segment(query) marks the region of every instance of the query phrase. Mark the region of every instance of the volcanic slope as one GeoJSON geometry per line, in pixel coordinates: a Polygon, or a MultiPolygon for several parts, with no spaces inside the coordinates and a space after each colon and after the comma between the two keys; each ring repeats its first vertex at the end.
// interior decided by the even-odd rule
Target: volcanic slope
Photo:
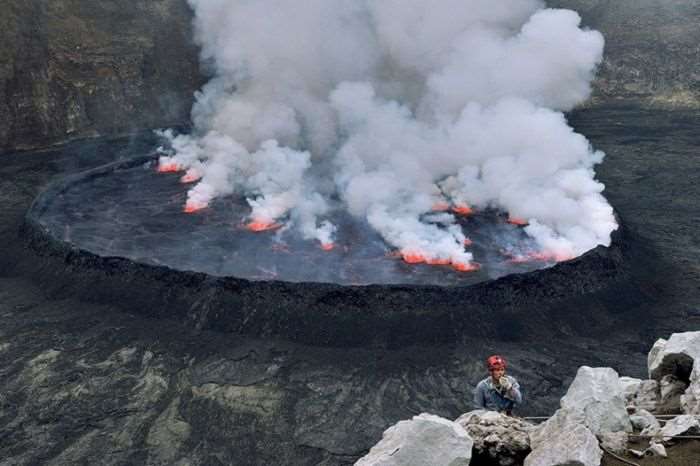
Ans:
{"type": "Polygon", "coordinates": [[[181,460],[193,463],[256,465],[349,465],[379,439],[384,428],[423,410],[453,418],[471,408],[471,390],[483,375],[482,358],[495,351],[507,355],[512,372],[525,388],[527,401],[522,414],[551,414],[579,365],[606,365],[630,376],[644,376],[646,350],[653,341],[674,331],[700,329],[700,272],[696,222],[699,212],[697,113],[653,112],[631,107],[588,109],[570,116],[571,123],[609,155],[598,172],[629,234],[631,275],[610,289],[587,296],[546,304],[571,317],[569,323],[529,329],[531,337],[524,342],[516,329],[508,329],[507,318],[500,339],[473,338],[448,345],[400,349],[362,348],[351,349],[313,348],[280,341],[247,339],[231,334],[192,330],[173,320],[144,318],[137,308],[122,309],[119,295],[107,296],[74,281],[72,266],[57,267],[55,261],[26,248],[18,233],[26,211],[40,189],[55,177],[96,166],[150,147],[149,138],[85,142],[50,151],[3,156],[0,174],[0,330],[0,464],[171,464],[181,460]]]}

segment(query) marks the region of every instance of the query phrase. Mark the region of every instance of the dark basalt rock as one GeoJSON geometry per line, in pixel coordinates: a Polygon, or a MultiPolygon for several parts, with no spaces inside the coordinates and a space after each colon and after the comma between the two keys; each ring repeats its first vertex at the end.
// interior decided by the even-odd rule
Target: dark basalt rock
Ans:
{"type": "Polygon", "coordinates": [[[546,269],[508,276],[467,286],[379,285],[355,286],[321,283],[295,283],[279,281],[254,281],[233,277],[219,277],[136,262],[123,257],[102,257],[57,238],[38,220],[48,201],[80,179],[101,176],[113,170],[142,164],[151,159],[153,155],[117,162],[66,178],[53,184],[36,199],[23,222],[22,237],[46,259],[46,272],[57,275],[68,274],[72,275],[71,286],[88,299],[100,302],[117,303],[150,316],[184,320],[201,329],[210,329],[264,337],[275,336],[314,345],[347,346],[379,345],[393,347],[424,343],[442,343],[470,337],[525,340],[541,333],[540,329],[571,321],[572,316],[549,305],[562,299],[586,295],[609,287],[625,274],[625,236],[622,227],[613,233],[611,247],[599,246],[577,258],[546,269]]]}

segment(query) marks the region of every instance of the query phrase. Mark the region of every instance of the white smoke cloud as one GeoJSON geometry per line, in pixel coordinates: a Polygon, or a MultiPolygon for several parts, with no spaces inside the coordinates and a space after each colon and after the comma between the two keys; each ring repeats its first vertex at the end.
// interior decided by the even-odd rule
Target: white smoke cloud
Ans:
{"type": "Polygon", "coordinates": [[[580,29],[580,17],[573,11],[548,9],[538,0],[487,1],[483,0],[385,0],[381,2],[359,2],[352,0],[310,0],[302,3],[289,0],[188,0],[195,12],[196,39],[202,45],[202,62],[213,70],[214,77],[198,94],[192,113],[195,130],[192,135],[171,136],[172,154],[162,160],[190,170],[202,179],[189,191],[188,206],[201,208],[217,197],[235,192],[246,196],[252,209],[251,219],[270,222],[287,220],[305,236],[330,245],[336,229],[327,219],[330,195],[337,195],[351,214],[365,219],[392,246],[406,253],[420,254],[430,260],[468,264],[474,259],[464,246],[464,235],[451,214],[426,215],[437,202],[449,202],[480,208],[497,208],[529,221],[525,231],[552,257],[569,258],[608,241],[616,225],[611,207],[601,194],[604,186],[595,180],[593,168],[604,156],[568,126],[563,113],[587,98],[595,69],[602,59],[603,39],[598,32],[580,29]]]}

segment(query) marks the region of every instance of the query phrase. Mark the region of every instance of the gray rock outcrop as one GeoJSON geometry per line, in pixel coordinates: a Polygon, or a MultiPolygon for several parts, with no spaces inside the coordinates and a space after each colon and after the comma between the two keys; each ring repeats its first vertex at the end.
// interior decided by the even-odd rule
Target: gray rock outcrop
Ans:
{"type": "Polygon", "coordinates": [[[463,427],[457,423],[434,415],[424,413],[418,416],[414,416],[412,420],[399,422],[385,431],[381,441],[374,446],[367,455],[356,462],[355,466],[423,466],[427,465],[438,466],[468,466],[471,458],[473,442],[463,427]]]}
{"type": "Polygon", "coordinates": [[[663,376],[659,382],[660,401],[656,411],[659,414],[675,414],[681,412],[681,397],[685,392],[688,387],[687,383],[668,373],[667,375],[663,376]]]}
{"type": "Polygon", "coordinates": [[[566,394],[561,400],[561,408],[568,410],[582,410],[585,416],[585,424],[596,435],[606,432],[615,432],[622,431],[631,432],[632,428],[626,408],[624,393],[617,372],[610,368],[593,368],[586,366],[581,366],[578,371],[566,394]]]}
{"type": "Polygon", "coordinates": [[[660,401],[660,396],[659,383],[655,380],[648,379],[650,380],[645,380],[640,383],[638,390],[631,404],[637,408],[655,412],[658,406],[660,401]]]}
{"type": "Polygon", "coordinates": [[[621,431],[619,432],[607,432],[603,433],[598,436],[601,448],[608,451],[621,455],[625,453],[628,448],[629,436],[627,432],[621,431]]]}
{"type": "Polygon", "coordinates": [[[656,430],[660,429],[660,425],[658,421],[655,416],[648,411],[643,409],[637,409],[634,413],[630,415],[630,420],[632,425],[634,429],[641,431],[649,428],[656,429],[656,430]]]}
{"type": "Polygon", "coordinates": [[[659,381],[666,375],[673,375],[682,380],[688,380],[692,371],[694,360],[700,358],[700,331],[672,334],[668,340],[660,339],[655,342],[648,356],[648,369],[650,378],[659,381]]]}
{"type": "Polygon", "coordinates": [[[521,464],[523,460],[530,451],[529,433],[535,426],[520,419],[492,411],[476,410],[462,415],[455,421],[462,426],[473,440],[475,456],[483,457],[491,464],[498,464],[502,466],[509,466],[515,464],[521,464]]]}
{"type": "Polygon", "coordinates": [[[700,414],[700,359],[696,359],[694,362],[694,366],[690,378],[690,385],[681,397],[681,408],[684,413],[697,415],[700,414]]]}
{"type": "Polygon", "coordinates": [[[680,415],[668,421],[660,430],[659,435],[665,441],[671,440],[672,436],[689,435],[700,435],[700,421],[696,416],[690,415],[680,415]]]}
{"type": "Polygon", "coordinates": [[[525,459],[524,466],[599,466],[603,453],[599,446],[596,436],[585,426],[586,416],[581,410],[572,410],[561,408],[552,417],[532,431],[530,435],[530,443],[533,450],[525,459]]]}
{"type": "Polygon", "coordinates": [[[641,379],[624,376],[619,377],[625,399],[628,404],[633,404],[640,387],[642,380],[641,379]]]}

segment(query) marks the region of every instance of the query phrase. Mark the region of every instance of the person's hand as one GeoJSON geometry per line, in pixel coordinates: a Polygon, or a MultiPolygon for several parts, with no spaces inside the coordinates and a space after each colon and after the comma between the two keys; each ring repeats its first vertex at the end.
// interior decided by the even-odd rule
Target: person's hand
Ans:
{"type": "Polygon", "coordinates": [[[512,385],[509,379],[505,376],[504,376],[499,379],[499,385],[502,390],[507,391],[511,389],[512,385]]]}

